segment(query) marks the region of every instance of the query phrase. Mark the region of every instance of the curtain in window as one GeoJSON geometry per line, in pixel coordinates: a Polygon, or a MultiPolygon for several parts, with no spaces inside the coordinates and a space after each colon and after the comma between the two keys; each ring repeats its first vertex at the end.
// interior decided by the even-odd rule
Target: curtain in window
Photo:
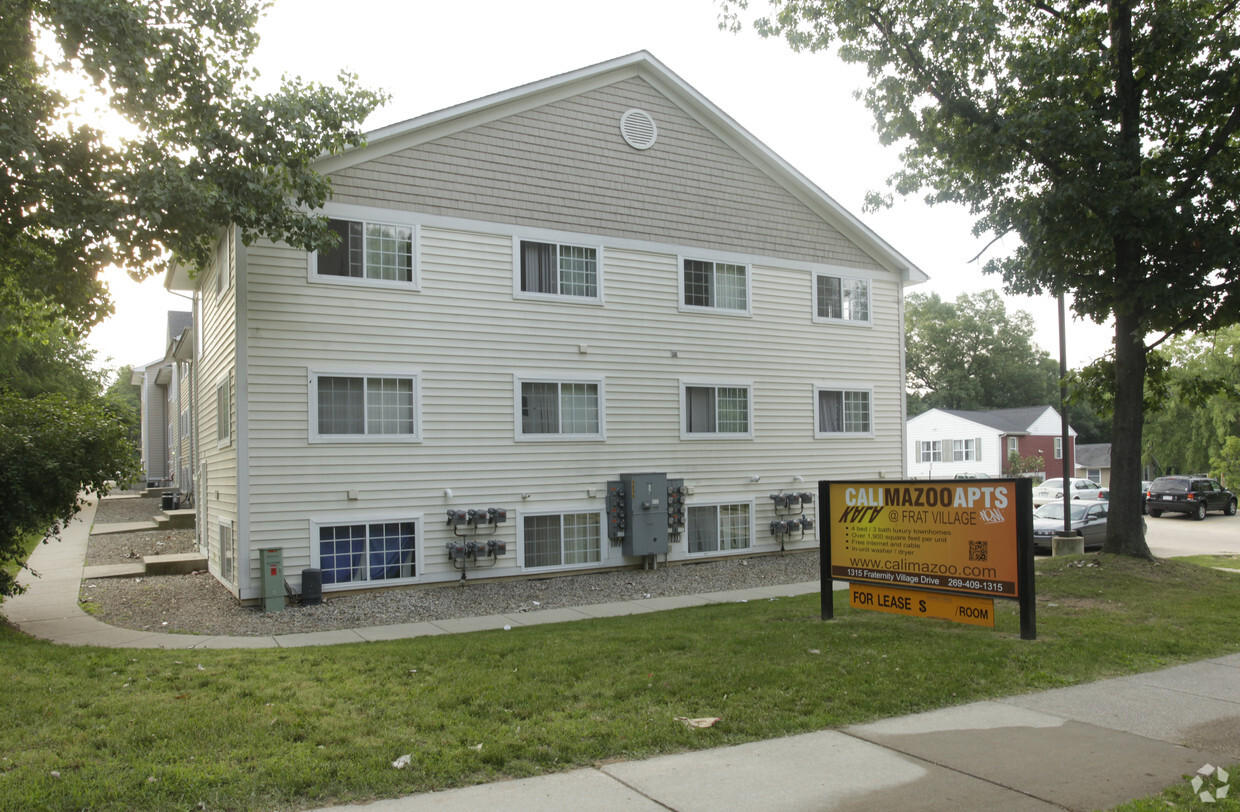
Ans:
{"type": "Polygon", "coordinates": [[[716,428],[715,391],[713,387],[686,387],[687,433],[714,433],[716,428]]]}
{"type": "Polygon", "coordinates": [[[749,505],[723,505],[719,507],[720,543],[720,549],[727,550],[733,550],[746,549],[750,547],[750,536],[749,505]]]}
{"type": "Polygon", "coordinates": [[[824,390],[819,392],[819,433],[838,433],[844,431],[844,414],[842,393],[838,391],[828,391],[824,390]]]}
{"type": "Polygon", "coordinates": [[[558,262],[556,245],[544,243],[522,241],[520,245],[521,277],[521,290],[529,292],[558,293],[558,262]]]}
{"type": "Polygon", "coordinates": [[[414,411],[413,380],[408,378],[368,378],[366,382],[367,418],[367,432],[371,434],[399,434],[410,435],[414,434],[414,411]]]}
{"type": "Polygon", "coordinates": [[[523,563],[525,567],[534,568],[538,567],[557,566],[561,563],[560,537],[560,516],[526,516],[523,522],[524,533],[523,544],[523,563]]]}
{"type": "Polygon", "coordinates": [[[365,580],[365,570],[362,565],[366,542],[366,525],[348,525],[320,528],[320,567],[324,584],[347,583],[359,580],[365,580]]]}
{"type": "Polygon", "coordinates": [[[364,380],[360,378],[320,376],[318,380],[318,434],[365,434],[364,389],[364,380]]]}
{"type": "Polygon", "coordinates": [[[558,249],[559,253],[559,272],[560,293],[564,295],[591,297],[597,296],[597,267],[596,250],[592,248],[560,245],[558,249]]]}
{"type": "Polygon", "coordinates": [[[562,383],[560,387],[561,423],[560,432],[567,434],[599,434],[599,401],[597,384],[579,383],[562,383]]]}
{"type": "Polygon", "coordinates": [[[717,551],[719,547],[719,533],[717,511],[715,506],[689,507],[687,513],[688,524],[687,531],[688,552],[694,553],[717,551]]]}
{"type": "Polygon", "coordinates": [[[522,434],[547,434],[558,433],[560,429],[559,402],[559,386],[552,382],[530,382],[522,384],[522,434]]]}
{"type": "Polygon", "coordinates": [[[746,266],[717,263],[715,265],[716,307],[738,310],[747,310],[746,266]]]}
{"type": "Polygon", "coordinates": [[[376,580],[413,577],[417,574],[414,562],[414,523],[410,522],[396,523],[370,524],[369,529],[369,579],[376,580]]]}

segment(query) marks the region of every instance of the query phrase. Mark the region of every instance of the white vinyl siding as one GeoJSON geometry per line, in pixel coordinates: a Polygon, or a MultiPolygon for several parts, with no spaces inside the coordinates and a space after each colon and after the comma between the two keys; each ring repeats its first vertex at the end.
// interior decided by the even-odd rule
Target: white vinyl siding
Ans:
{"type": "Polygon", "coordinates": [[[600,563],[602,559],[602,526],[601,515],[596,512],[531,515],[523,515],[521,522],[521,552],[523,569],[571,568],[600,563]]]}
{"type": "Polygon", "coordinates": [[[747,265],[734,263],[682,258],[680,265],[681,303],[683,309],[748,315],[750,311],[750,273],[747,265]]]}
{"type": "Polygon", "coordinates": [[[415,371],[397,373],[376,371],[372,374],[322,369],[309,371],[310,441],[315,442],[392,441],[417,441],[421,439],[420,422],[420,374],[415,371]]]}
{"type": "Polygon", "coordinates": [[[814,274],[814,320],[867,325],[871,323],[870,312],[870,285],[867,279],[845,277],[829,274],[814,274]]]}
{"type": "Polygon", "coordinates": [[[516,377],[515,384],[517,438],[524,440],[605,440],[604,423],[604,388],[602,379],[578,380],[533,380],[516,377]]]}
{"type": "MultiPolygon", "coordinates": [[[[411,508],[442,517],[443,508],[504,507],[513,519],[496,527],[494,538],[509,545],[493,566],[468,572],[469,579],[510,576],[524,572],[520,515],[600,513],[605,483],[624,471],[655,471],[686,480],[700,504],[733,503],[758,492],[765,501],[770,483],[750,484],[754,474],[829,472],[842,477],[898,476],[902,470],[899,285],[892,277],[872,282],[873,332],[845,353],[822,353],[824,342],[848,342],[855,331],[847,325],[811,324],[809,301],[800,302],[804,317],[788,318],[788,292],[809,286],[813,268],[749,257],[755,315],[740,334],[735,318],[687,318],[679,303],[679,246],[617,241],[601,236],[520,229],[520,238],[565,245],[598,245],[606,306],[550,306],[546,298],[513,297],[515,228],[501,224],[443,224],[430,218],[417,222],[421,289],[415,297],[360,286],[320,285],[306,278],[306,253],[261,241],[247,249],[249,410],[248,492],[255,505],[248,533],[250,547],[282,546],[291,583],[312,561],[306,521],[319,511],[363,513],[333,524],[356,524],[411,508]],[[317,390],[308,385],[308,374],[393,378],[417,373],[419,444],[384,434],[310,441],[317,390]],[[599,439],[558,434],[521,438],[519,382],[599,383],[599,439]],[[807,442],[817,417],[807,381],[866,381],[871,391],[873,437],[839,436],[826,443],[807,442]],[[684,385],[741,389],[746,405],[738,414],[745,432],[685,435],[684,385]]],[[[441,519],[424,521],[418,579],[423,583],[460,580],[443,546],[455,537],[441,519]]],[[[537,568],[614,566],[630,562],[609,545],[603,532],[599,561],[537,568]]],[[[751,550],[779,549],[777,541],[751,535],[751,550]]],[[[688,558],[687,544],[671,544],[671,560],[688,558]]],[[[246,598],[256,597],[257,583],[243,580],[246,598]]],[[[760,506],[754,521],[768,519],[760,506]]]]}
{"type": "Polygon", "coordinates": [[[602,300],[600,250],[596,247],[570,245],[519,239],[514,241],[516,256],[514,263],[516,274],[514,293],[519,296],[558,298],[598,302],[602,300]]]}
{"type": "Polygon", "coordinates": [[[868,389],[853,389],[822,386],[815,389],[815,405],[816,409],[815,436],[820,438],[844,435],[873,436],[872,401],[872,392],[868,389]]]}

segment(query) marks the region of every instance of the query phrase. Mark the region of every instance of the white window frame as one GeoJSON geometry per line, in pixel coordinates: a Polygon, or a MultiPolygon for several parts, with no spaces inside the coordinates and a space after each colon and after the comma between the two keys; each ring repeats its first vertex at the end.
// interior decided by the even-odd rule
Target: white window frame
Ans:
{"type": "MultiPolygon", "coordinates": [[[[308,398],[308,439],[310,443],[322,444],[357,443],[418,443],[422,441],[422,416],[421,371],[402,367],[334,365],[307,368],[308,398]],[[362,434],[322,434],[319,430],[318,399],[318,382],[321,377],[369,378],[393,378],[408,379],[412,381],[413,406],[413,434],[366,433],[362,434]]],[[[368,409],[364,399],[363,406],[364,414],[368,409]]]]}
{"type": "Polygon", "coordinates": [[[929,463],[942,462],[943,450],[943,440],[930,440],[928,441],[918,441],[918,463],[929,463]]]}
{"type": "Polygon", "coordinates": [[[318,251],[312,251],[307,254],[307,278],[309,283],[353,287],[416,291],[420,290],[420,245],[421,231],[419,223],[410,212],[347,204],[328,203],[317,213],[334,220],[360,222],[366,225],[380,225],[411,229],[411,277],[410,281],[377,279],[368,277],[350,277],[318,273],[318,251]]]}
{"type": "Polygon", "coordinates": [[[819,439],[845,437],[871,438],[875,437],[874,426],[874,396],[872,387],[844,385],[840,384],[816,384],[814,388],[814,438],[819,439]],[[839,392],[843,394],[856,393],[866,393],[868,401],[868,417],[869,429],[865,431],[849,431],[829,432],[821,430],[821,396],[822,392],[839,392]]]}
{"type": "Polygon", "coordinates": [[[424,513],[397,513],[363,514],[354,513],[350,514],[330,514],[309,518],[309,530],[310,566],[322,570],[320,529],[350,525],[367,525],[367,549],[365,555],[369,555],[369,525],[380,524],[413,523],[414,529],[413,564],[415,575],[409,577],[373,580],[369,578],[341,583],[323,583],[323,592],[362,589],[412,584],[425,580],[426,571],[424,513]]]}
{"type": "Polygon", "coordinates": [[[1063,437],[1053,437],[1054,447],[1054,459],[1063,459],[1063,437]]]}
{"type": "MultiPolygon", "coordinates": [[[[679,379],[680,423],[680,435],[682,440],[752,440],[754,436],[754,385],[752,381],[708,379],[679,379]],[[689,407],[688,388],[708,388],[717,390],[723,388],[744,388],[747,392],[747,432],[689,432],[688,427],[689,407]]],[[[718,422],[718,406],[716,402],[716,426],[718,422]]]]}
{"type": "Polygon", "coordinates": [[[1007,436],[1007,444],[1008,456],[1014,453],[1019,456],[1019,438],[1015,436],[1007,436]]]}
{"type": "Polygon", "coordinates": [[[219,576],[222,581],[233,586],[238,585],[238,548],[236,540],[235,523],[230,519],[219,519],[217,523],[217,536],[216,540],[219,557],[219,576]],[[230,580],[228,563],[231,562],[231,580],[230,580]],[[225,533],[229,535],[225,544],[225,533]]]}
{"type": "Polygon", "coordinates": [[[227,373],[216,383],[215,392],[216,418],[216,448],[224,448],[230,446],[232,441],[232,423],[233,401],[231,381],[231,376],[227,373]]]}
{"type": "Polygon", "coordinates": [[[968,438],[964,439],[952,439],[952,462],[973,462],[977,461],[977,444],[978,442],[976,438],[968,438]]]}
{"type": "MultiPolygon", "coordinates": [[[[677,259],[678,281],[678,304],[680,312],[691,312],[735,316],[751,317],[753,304],[752,286],[752,264],[740,260],[718,257],[679,255],[677,259]],[[716,266],[721,264],[742,267],[745,273],[745,308],[721,307],[717,305],[705,306],[687,304],[685,286],[685,266],[687,261],[704,262],[716,266]]],[[[712,293],[717,292],[717,285],[712,267],[712,293]]]]}
{"type": "Polygon", "coordinates": [[[812,280],[812,312],[813,322],[863,327],[869,327],[873,325],[873,281],[870,277],[833,271],[815,271],[812,280]],[[841,285],[841,296],[843,300],[843,286],[847,283],[863,283],[865,287],[866,318],[862,319],[854,318],[821,316],[819,310],[819,279],[825,277],[839,280],[841,285]]]}
{"type": "MultiPolygon", "coordinates": [[[[601,441],[606,439],[605,380],[604,376],[551,376],[532,374],[515,374],[514,379],[514,438],[520,442],[550,442],[601,441]],[[523,385],[528,383],[540,383],[555,384],[559,387],[565,384],[579,384],[596,385],[597,391],[598,433],[567,433],[561,432],[539,433],[524,433],[523,428],[523,404],[522,395],[523,385]]],[[[562,388],[558,390],[560,396],[561,420],[562,426],[562,388]]]]}
{"type": "Polygon", "coordinates": [[[609,546],[605,516],[595,505],[578,509],[569,508],[521,512],[518,517],[516,536],[520,569],[524,572],[537,572],[568,571],[600,568],[607,564],[609,546]],[[543,566],[530,566],[526,564],[525,534],[526,520],[531,518],[554,516],[560,517],[560,564],[543,566]],[[564,517],[570,515],[593,515],[598,523],[598,561],[569,564],[562,564],[564,558],[563,535],[564,517]]]}
{"type": "Polygon", "coordinates": [[[689,504],[685,506],[686,526],[684,533],[686,557],[695,558],[713,557],[735,555],[755,549],[757,543],[754,501],[742,499],[733,501],[723,500],[689,504]],[[722,549],[722,539],[718,539],[720,549],[697,551],[691,551],[693,527],[692,517],[696,509],[705,508],[715,508],[716,534],[719,530],[720,508],[744,506],[748,512],[748,547],[722,549]]]}
{"type": "Polygon", "coordinates": [[[602,245],[576,242],[528,234],[514,234],[513,239],[513,298],[540,301],[600,305],[604,303],[604,249],[602,245]],[[559,248],[579,248],[593,250],[595,254],[595,296],[588,296],[560,293],[549,293],[537,291],[527,291],[522,288],[521,247],[522,242],[538,243],[556,246],[558,256],[559,248]]]}
{"type": "Polygon", "coordinates": [[[230,245],[232,232],[230,228],[226,228],[221,233],[216,250],[216,266],[215,292],[217,301],[222,298],[231,286],[232,282],[232,276],[230,272],[231,262],[231,254],[230,245]]]}

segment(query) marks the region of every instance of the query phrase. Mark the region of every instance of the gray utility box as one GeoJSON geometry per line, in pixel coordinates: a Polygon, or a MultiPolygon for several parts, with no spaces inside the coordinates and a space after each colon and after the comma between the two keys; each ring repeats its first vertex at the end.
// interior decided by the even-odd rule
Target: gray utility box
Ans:
{"type": "Polygon", "coordinates": [[[667,500],[668,496],[668,480],[666,474],[646,473],[642,474],[621,474],[618,488],[609,488],[609,497],[613,498],[623,526],[622,553],[626,556],[640,556],[669,553],[667,500]]]}
{"type": "Polygon", "coordinates": [[[260,549],[261,581],[262,591],[261,596],[263,612],[282,611],[285,607],[285,585],[282,549],[260,549]]]}

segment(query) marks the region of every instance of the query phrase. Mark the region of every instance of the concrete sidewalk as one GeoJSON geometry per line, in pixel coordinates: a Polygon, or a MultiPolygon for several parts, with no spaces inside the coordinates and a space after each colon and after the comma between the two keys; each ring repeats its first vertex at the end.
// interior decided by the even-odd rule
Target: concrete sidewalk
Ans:
{"type": "MultiPolygon", "coordinates": [[[[558,774],[331,809],[375,812],[468,811],[490,808],[552,812],[559,810],[676,810],[683,812],[734,810],[1100,810],[1163,790],[1204,766],[1240,763],[1240,654],[1144,674],[779,739],[637,761],[613,763],[558,774]]],[[[42,575],[25,595],[4,604],[5,615],[26,633],[66,644],[131,647],[202,648],[322,645],[571,620],[818,590],[817,582],[775,590],[757,590],[454,621],[262,638],[199,637],[138,632],[110,627],[83,614],[77,605],[93,505],[65,531],[63,542],[40,546],[31,562],[42,575]]],[[[1239,794],[1240,775],[1229,782],[1239,794]]]]}

